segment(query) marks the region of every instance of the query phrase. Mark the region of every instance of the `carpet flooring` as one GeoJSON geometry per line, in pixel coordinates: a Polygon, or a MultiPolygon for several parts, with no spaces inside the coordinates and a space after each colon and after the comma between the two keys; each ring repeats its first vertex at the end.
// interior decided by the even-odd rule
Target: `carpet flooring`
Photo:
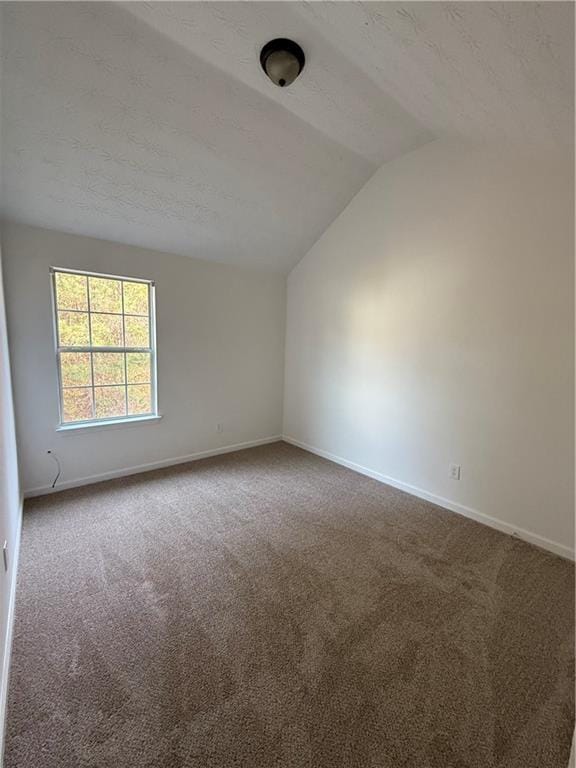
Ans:
{"type": "Polygon", "coordinates": [[[565,768],[574,721],[574,566],[567,561],[288,445],[279,443],[31,500],[26,502],[9,698],[5,768],[506,768],[565,768]]]}

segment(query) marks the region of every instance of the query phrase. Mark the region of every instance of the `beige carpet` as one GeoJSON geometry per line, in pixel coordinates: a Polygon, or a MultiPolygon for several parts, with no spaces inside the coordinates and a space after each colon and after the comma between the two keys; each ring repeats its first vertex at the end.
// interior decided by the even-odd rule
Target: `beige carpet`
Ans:
{"type": "Polygon", "coordinates": [[[573,566],[566,561],[287,445],[277,444],[33,500],[26,505],[18,594],[8,720],[6,768],[493,768],[565,768],[573,723],[573,566]]]}

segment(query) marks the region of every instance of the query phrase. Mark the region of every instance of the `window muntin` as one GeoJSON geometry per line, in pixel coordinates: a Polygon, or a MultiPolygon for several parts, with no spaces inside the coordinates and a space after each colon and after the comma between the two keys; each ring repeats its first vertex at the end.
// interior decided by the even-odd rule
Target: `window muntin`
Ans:
{"type": "Polygon", "coordinates": [[[51,268],[60,401],[60,426],[102,423],[157,415],[154,310],[154,285],[151,281],[51,268]]]}

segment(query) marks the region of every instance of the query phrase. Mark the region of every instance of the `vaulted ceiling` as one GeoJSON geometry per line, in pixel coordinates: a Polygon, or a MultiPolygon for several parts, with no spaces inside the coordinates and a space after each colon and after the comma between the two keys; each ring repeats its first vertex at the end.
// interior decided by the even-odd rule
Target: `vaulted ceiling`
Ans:
{"type": "Polygon", "coordinates": [[[157,2],[98,3],[2,2],[2,216],[28,223],[216,261],[289,271],[380,165],[438,137],[569,147],[573,137],[574,10],[572,3],[499,2],[381,2],[157,2]],[[263,43],[278,36],[295,38],[306,51],[307,64],[300,78],[287,89],[273,87],[259,67],[258,54],[263,43]]]}

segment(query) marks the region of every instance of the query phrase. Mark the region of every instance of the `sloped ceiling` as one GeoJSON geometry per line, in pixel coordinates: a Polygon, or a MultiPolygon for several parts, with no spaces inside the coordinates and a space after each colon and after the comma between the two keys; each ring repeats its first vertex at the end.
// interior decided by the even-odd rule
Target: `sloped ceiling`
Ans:
{"type": "Polygon", "coordinates": [[[222,262],[289,271],[380,165],[438,136],[569,146],[573,136],[573,7],[571,3],[430,3],[347,2],[41,3],[3,3],[2,162],[1,215],[28,223],[222,262]],[[294,37],[306,51],[307,64],[300,78],[288,89],[276,89],[259,69],[258,52],[267,40],[280,36],[294,37]]]}

